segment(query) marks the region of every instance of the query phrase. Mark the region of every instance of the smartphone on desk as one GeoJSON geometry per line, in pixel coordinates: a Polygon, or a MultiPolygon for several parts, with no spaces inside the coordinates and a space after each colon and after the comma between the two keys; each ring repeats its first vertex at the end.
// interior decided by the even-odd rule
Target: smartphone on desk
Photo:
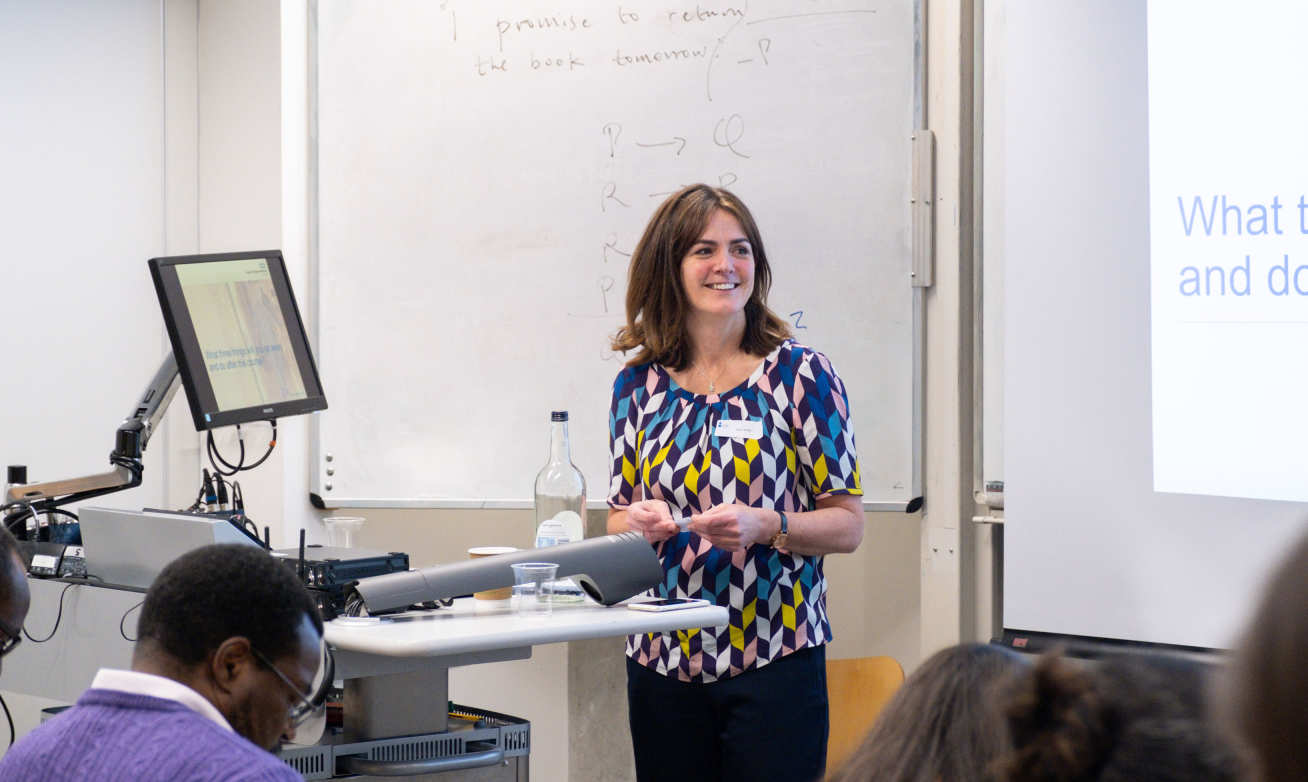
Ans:
{"type": "Polygon", "coordinates": [[[709,601],[705,599],[677,598],[648,598],[627,602],[627,607],[633,610],[653,612],[663,612],[698,607],[709,606],[709,601]]]}

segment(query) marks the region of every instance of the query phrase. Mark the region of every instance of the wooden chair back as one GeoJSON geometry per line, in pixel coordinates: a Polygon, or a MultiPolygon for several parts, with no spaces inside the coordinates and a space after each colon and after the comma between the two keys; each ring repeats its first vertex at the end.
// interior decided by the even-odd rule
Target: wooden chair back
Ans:
{"type": "Polygon", "coordinates": [[[826,665],[830,726],[827,760],[828,773],[840,768],[862,741],[885,705],[904,681],[904,673],[901,665],[893,658],[886,655],[860,658],[828,659],[826,665]]]}

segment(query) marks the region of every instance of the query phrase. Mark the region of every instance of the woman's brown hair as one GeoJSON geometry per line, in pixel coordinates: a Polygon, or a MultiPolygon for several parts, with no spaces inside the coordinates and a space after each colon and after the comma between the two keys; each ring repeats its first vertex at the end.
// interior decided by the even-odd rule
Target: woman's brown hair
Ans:
{"type": "Polygon", "coordinates": [[[904,683],[882,711],[872,729],[845,765],[829,778],[830,782],[978,782],[989,779],[988,768],[1007,748],[1006,737],[995,698],[1025,666],[1019,655],[1000,646],[981,644],[965,644],[941,650],[926,661],[904,683]]]}
{"type": "Polygon", "coordinates": [[[1257,607],[1236,650],[1230,671],[1219,689],[1218,716],[1235,735],[1253,768],[1251,778],[1259,782],[1308,779],[1308,671],[1304,670],[1308,663],[1308,535],[1303,535],[1269,577],[1257,607]]]}
{"type": "Polygon", "coordinates": [[[677,371],[687,368],[693,360],[686,324],[688,299],[681,280],[681,263],[704,231],[716,210],[723,210],[738,220],[751,246],[755,264],[754,287],[745,308],[746,325],[740,348],[753,355],[765,356],[791,334],[787,324],[767,307],[766,300],[771,284],[771,274],[758,227],[747,207],[731,192],[699,183],[684,188],[663,201],[651,218],[631,258],[626,298],[626,324],[614,334],[611,349],[625,353],[636,349],[636,354],[626,362],[629,367],[654,361],[677,371]]]}
{"type": "Polygon", "coordinates": [[[1139,781],[1234,782],[1239,778],[1236,757],[1228,745],[1219,738],[1204,714],[1204,690],[1208,671],[1197,661],[1136,652],[1088,664],[1051,654],[1042,657],[1011,689],[1005,706],[1011,751],[996,764],[997,778],[1005,782],[1135,782],[1139,781]]]}

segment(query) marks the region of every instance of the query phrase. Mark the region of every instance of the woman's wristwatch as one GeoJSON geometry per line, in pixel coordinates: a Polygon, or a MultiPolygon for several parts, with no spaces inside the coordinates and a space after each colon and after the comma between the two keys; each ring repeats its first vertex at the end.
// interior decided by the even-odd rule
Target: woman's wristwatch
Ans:
{"type": "Polygon", "coordinates": [[[774,549],[780,549],[785,547],[788,540],[788,522],[787,517],[784,511],[777,510],[780,520],[780,526],[779,530],[771,539],[769,543],[770,547],[774,549]]]}

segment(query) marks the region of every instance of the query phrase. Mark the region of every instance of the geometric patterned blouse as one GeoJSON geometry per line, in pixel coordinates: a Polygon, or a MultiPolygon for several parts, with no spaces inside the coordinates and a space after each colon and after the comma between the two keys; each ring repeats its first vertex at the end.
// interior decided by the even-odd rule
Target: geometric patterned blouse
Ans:
{"type": "MultiPolygon", "coordinates": [[[[847,394],[826,356],[788,339],[769,354],[744,384],[718,395],[695,395],[678,386],[660,364],[624,368],[615,380],[609,421],[612,461],[609,506],[620,509],[641,499],[662,499],[670,505],[674,521],[726,502],[798,513],[814,509],[816,499],[837,494],[862,495],[847,394]],[[718,429],[719,420],[760,422],[718,429]]],[[[761,542],[740,553],[719,549],[688,529],[655,546],[665,577],[648,595],[701,598],[729,609],[729,624],[719,627],[629,636],[626,655],[656,672],[688,682],[707,683],[762,666],[795,650],[828,642],[832,637],[826,610],[826,587],[822,557],[783,553],[761,542]]]]}

